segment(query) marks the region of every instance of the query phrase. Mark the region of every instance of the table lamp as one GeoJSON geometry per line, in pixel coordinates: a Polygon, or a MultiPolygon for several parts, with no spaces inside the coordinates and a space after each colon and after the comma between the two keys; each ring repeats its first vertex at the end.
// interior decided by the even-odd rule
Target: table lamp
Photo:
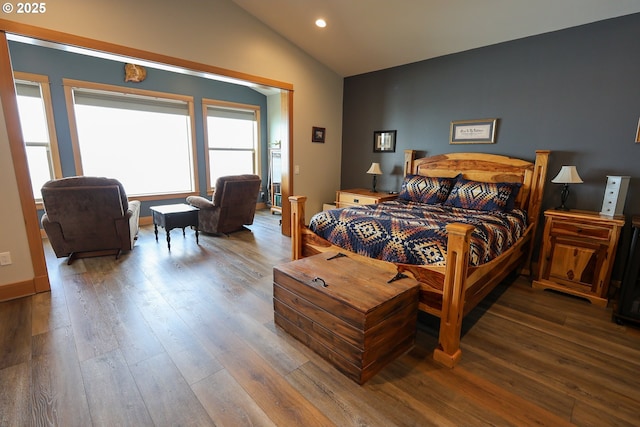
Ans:
{"type": "Polygon", "coordinates": [[[373,176],[372,192],[376,192],[377,179],[377,175],[381,175],[383,174],[380,167],[380,163],[375,162],[373,163],[372,163],[369,169],[366,173],[374,175],[373,176]]]}
{"type": "Polygon", "coordinates": [[[577,171],[576,166],[571,165],[571,166],[564,165],[559,172],[555,178],[553,178],[551,182],[564,184],[561,193],[561,206],[556,209],[563,210],[568,210],[565,204],[569,194],[569,184],[579,183],[583,183],[583,181],[580,177],[577,171]]]}

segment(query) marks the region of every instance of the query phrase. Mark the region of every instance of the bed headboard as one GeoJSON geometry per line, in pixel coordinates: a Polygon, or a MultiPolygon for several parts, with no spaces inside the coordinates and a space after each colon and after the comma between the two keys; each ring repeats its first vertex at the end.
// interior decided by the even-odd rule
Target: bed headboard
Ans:
{"type": "Polygon", "coordinates": [[[495,154],[477,153],[451,153],[415,159],[416,150],[405,150],[405,161],[404,172],[406,176],[410,174],[437,177],[454,177],[461,173],[466,179],[485,182],[521,182],[522,186],[516,200],[516,206],[526,210],[531,218],[535,221],[539,214],[546,177],[549,150],[537,150],[535,162],[495,154]]]}

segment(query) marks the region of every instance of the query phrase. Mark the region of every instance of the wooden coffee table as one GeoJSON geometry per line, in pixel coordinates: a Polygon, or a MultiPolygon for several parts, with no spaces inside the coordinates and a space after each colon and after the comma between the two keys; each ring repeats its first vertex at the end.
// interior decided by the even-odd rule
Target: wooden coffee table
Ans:
{"type": "Polygon", "coordinates": [[[182,228],[183,238],[185,235],[185,228],[190,226],[195,229],[196,244],[199,244],[198,219],[198,208],[185,204],[173,204],[169,205],[163,205],[150,207],[153,217],[154,229],[156,241],[158,241],[158,226],[164,227],[166,234],[166,238],[169,251],[170,249],[170,231],[175,228],[182,228]]]}

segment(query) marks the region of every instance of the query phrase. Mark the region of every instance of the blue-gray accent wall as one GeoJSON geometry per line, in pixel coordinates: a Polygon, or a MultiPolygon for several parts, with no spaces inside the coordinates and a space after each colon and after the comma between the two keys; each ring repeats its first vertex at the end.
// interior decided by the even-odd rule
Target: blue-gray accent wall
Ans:
{"type": "MultiPolygon", "coordinates": [[[[55,123],[63,175],[68,176],[76,175],[70,131],[63,86],[63,79],[71,79],[190,96],[194,97],[196,132],[196,146],[199,186],[197,190],[201,195],[206,196],[205,146],[203,125],[202,98],[256,105],[260,106],[261,116],[262,153],[262,186],[265,193],[268,180],[267,157],[267,101],[266,96],[247,87],[194,76],[156,69],[147,69],[147,78],[141,83],[124,82],[124,63],[45,47],[10,41],[9,46],[13,70],[44,75],[49,77],[55,123]]],[[[150,216],[149,207],[159,203],[150,199],[142,203],[141,215],[150,216]]],[[[184,198],[177,199],[162,199],[162,204],[184,202],[184,198]]]]}
{"type": "MultiPolygon", "coordinates": [[[[607,175],[628,175],[632,177],[625,210],[626,215],[640,214],[640,144],[634,143],[640,112],[640,13],[623,17],[477,49],[371,73],[346,78],[344,85],[343,139],[341,181],[342,188],[370,187],[371,177],[365,174],[372,161],[380,162],[384,173],[379,179],[378,189],[397,190],[402,181],[403,149],[417,149],[432,155],[449,152],[489,152],[534,160],[536,149],[552,149],[548,179],[552,179],[563,164],[575,164],[585,184],[572,186],[568,203],[572,208],[600,211],[607,175]],[[451,120],[498,118],[496,144],[449,145],[449,134],[451,120]],[[373,134],[374,130],[397,130],[397,145],[395,153],[373,153],[373,134]]],[[[559,205],[560,186],[548,183],[545,193],[544,209],[559,205]]]]}
{"type": "MultiPolygon", "coordinates": [[[[365,173],[372,162],[380,162],[384,174],[377,181],[380,190],[398,190],[402,181],[403,149],[417,149],[428,155],[452,152],[487,152],[534,160],[536,149],[552,149],[542,209],[557,207],[560,203],[560,184],[549,183],[563,165],[575,165],[585,183],[571,186],[568,207],[600,212],[608,175],[630,175],[631,179],[624,212],[627,217],[640,214],[640,143],[635,143],[640,111],[640,13],[481,48],[370,73],[348,77],[344,83],[343,138],[341,180],[342,188],[371,187],[371,176],[365,173]],[[498,118],[496,144],[449,145],[450,121],[498,118]],[[396,153],[373,153],[373,132],[377,130],[397,130],[396,153]]],[[[627,225],[616,261],[618,278],[626,253],[629,230],[627,225]]]]}

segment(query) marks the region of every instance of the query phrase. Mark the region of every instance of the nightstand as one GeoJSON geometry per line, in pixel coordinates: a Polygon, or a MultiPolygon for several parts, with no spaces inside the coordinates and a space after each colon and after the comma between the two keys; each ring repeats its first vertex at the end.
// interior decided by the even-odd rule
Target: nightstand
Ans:
{"type": "Polygon", "coordinates": [[[398,196],[398,194],[390,194],[386,192],[375,192],[365,189],[350,189],[346,190],[338,190],[336,193],[336,207],[339,208],[350,206],[358,205],[377,204],[386,201],[395,200],[398,196]]]}
{"type": "Polygon", "coordinates": [[[574,210],[566,211],[548,209],[545,213],[545,224],[543,236],[543,245],[540,257],[538,279],[533,282],[533,287],[539,289],[550,289],[585,298],[595,305],[606,306],[608,301],[607,293],[616,251],[621,230],[625,223],[624,216],[608,217],[595,212],[574,210]]]}

